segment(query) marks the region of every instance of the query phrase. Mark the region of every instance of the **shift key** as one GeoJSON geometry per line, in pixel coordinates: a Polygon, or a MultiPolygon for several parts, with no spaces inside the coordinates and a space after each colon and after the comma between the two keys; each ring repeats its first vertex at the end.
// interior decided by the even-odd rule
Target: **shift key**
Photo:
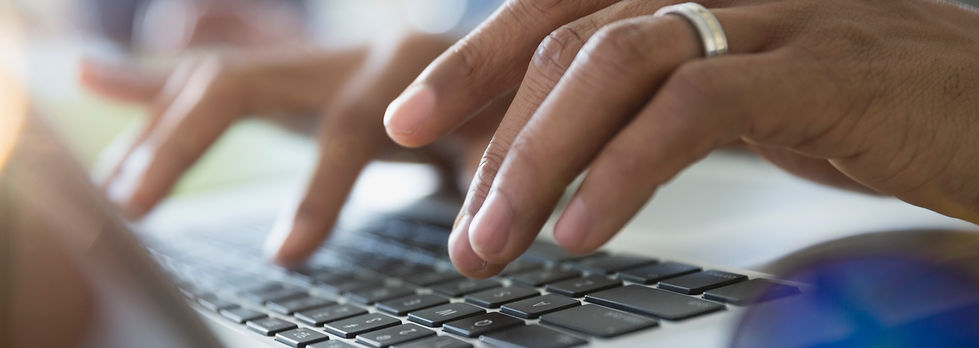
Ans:
{"type": "Polygon", "coordinates": [[[624,287],[616,288],[586,295],[586,301],[639,314],[658,317],[669,320],[680,320],[725,309],[724,305],[662,290],[633,285],[624,287]]]}

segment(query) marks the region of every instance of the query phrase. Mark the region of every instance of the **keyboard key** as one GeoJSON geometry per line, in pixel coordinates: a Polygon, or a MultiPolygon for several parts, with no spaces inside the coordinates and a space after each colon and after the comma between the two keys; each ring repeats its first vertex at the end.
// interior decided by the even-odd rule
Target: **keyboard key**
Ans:
{"type": "Polygon", "coordinates": [[[537,290],[516,286],[508,286],[482,291],[465,296],[466,301],[483,307],[492,308],[496,308],[505,303],[511,302],[539,295],[540,294],[537,290]]]}
{"type": "Polygon", "coordinates": [[[508,328],[523,325],[525,321],[496,312],[492,312],[455,321],[449,322],[444,324],[443,329],[446,332],[467,337],[477,337],[483,334],[508,328]]]}
{"type": "Polygon", "coordinates": [[[622,285],[622,281],[610,279],[606,276],[592,275],[587,277],[575,278],[547,285],[546,289],[551,292],[573,297],[580,297],[593,292],[620,286],[622,285]]]}
{"type": "Polygon", "coordinates": [[[758,278],[706,291],[703,296],[707,299],[719,301],[737,305],[744,305],[772,300],[793,295],[800,293],[800,290],[795,286],[779,283],[771,280],[758,278]]]}
{"type": "Polygon", "coordinates": [[[377,348],[386,348],[392,345],[406,342],[426,337],[435,335],[434,331],[425,328],[418,325],[409,323],[396,326],[364,334],[358,335],[356,341],[362,344],[377,348]]]}
{"type": "Polygon", "coordinates": [[[358,348],[354,346],[343,342],[338,340],[330,340],[308,345],[307,348],[358,348]]]}
{"type": "Polygon", "coordinates": [[[579,301],[562,295],[554,294],[545,295],[509,303],[502,306],[501,312],[511,315],[527,319],[534,319],[543,314],[573,307],[580,305],[579,301]]]}
{"type": "Polygon", "coordinates": [[[375,302],[388,300],[413,294],[415,293],[415,289],[404,286],[387,286],[387,287],[368,289],[364,289],[352,292],[348,294],[348,299],[355,302],[367,305],[375,304],[375,302]]]}
{"type": "Polygon", "coordinates": [[[220,314],[224,317],[232,321],[242,324],[250,320],[254,320],[266,317],[266,314],[261,312],[241,307],[226,309],[220,311],[220,314]]]}
{"type": "Polygon", "coordinates": [[[249,329],[266,336],[271,336],[279,332],[280,332],[297,328],[296,324],[283,320],[275,318],[262,318],[264,319],[251,320],[246,323],[249,329]]]}
{"type": "Polygon", "coordinates": [[[229,309],[234,308],[239,306],[232,302],[219,298],[212,294],[205,294],[197,297],[197,302],[203,307],[209,310],[213,311],[218,312],[223,309],[229,309]]]}
{"type": "Polygon", "coordinates": [[[521,273],[542,269],[544,265],[538,262],[531,261],[519,259],[508,264],[497,276],[507,276],[512,274],[521,273]]]}
{"type": "Polygon", "coordinates": [[[591,273],[596,274],[608,274],[623,270],[642,266],[650,264],[656,263],[656,260],[649,258],[626,255],[604,255],[602,256],[590,257],[576,261],[568,265],[569,268],[591,273]]]}
{"type": "Polygon", "coordinates": [[[295,313],[295,317],[306,324],[316,326],[320,326],[328,322],[340,320],[368,313],[362,308],[352,305],[346,304],[342,304],[304,311],[295,313]]]}
{"type": "Polygon", "coordinates": [[[433,286],[432,288],[435,292],[452,297],[457,297],[476,292],[501,286],[501,282],[490,279],[477,280],[467,279],[445,283],[433,286]]]}
{"type": "Polygon", "coordinates": [[[372,313],[329,323],[324,327],[328,332],[345,338],[351,338],[360,334],[401,324],[400,320],[384,315],[377,313],[372,313]]]}
{"type": "Polygon", "coordinates": [[[585,257],[604,254],[604,252],[599,252],[589,255],[576,255],[569,253],[555,243],[540,241],[535,241],[521,257],[525,260],[534,261],[540,263],[547,263],[552,264],[584,258],[585,257]]]}
{"type": "Polygon", "coordinates": [[[618,273],[619,279],[645,284],[652,284],[661,280],[696,272],[702,269],[696,266],[674,262],[665,262],[656,264],[625,270],[618,273]]]}
{"type": "Polygon", "coordinates": [[[437,327],[441,326],[446,322],[460,319],[485,313],[484,309],[464,303],[452,303],[422,310],[409,313],[408,320],[414,322],[422,324],[431,327],[437,327]]]}
{"type": "Polygon", "coordinates": [[[328,336],[322,333],[306,328],[299,328],[283,332],[277,333],[275,337],[275,340],[295,348],[299,348],[306,347],[313,343],[329,340],[328,336]]]}
{"type": "Polygon", "coordinates": [[[433,337],[430,337],[423,339],[402,344],[394,345],[393,348],[472,348],[472,345],[454,338],[446,336],[437,336],[433,337]]]}
{"type": "Polygon", "coordinates": [[[547,314],[541,316],[541,322],[546,324],[560,327],[593,336],[609,338],[657,326],[658,324],[655,320],[617,310],[594,305],[587,304],[582,306],[547,314]]]}
{"type": "Polygon", "coordinates": [[[663,290],[635,285],[631,285],[590,294],[586,296],[586,301],[624,310],[640,314],[658,317],[669,320],[680,320],[725,309],[724,305],[674,293],[663,290]]]}
{"type": "Polygon", "coordinates": [[[581,276],[580,272],[572,270],[565,270],[549,269],[547,270],[543,270],[521,273],[510,276],[511,280],[517,283],[529,286],[537,287],[554,282],[581,276]]]}
{"type": "Polygon", "coordinates": [[[482,336],[481,340],[495,347],[532,348],[562,348],[573,347],[583,345],[588,343],[586,340],[537,325],[531,325],[487,334],[482,336]]]}
{"type": "Polygon", "coordinates": [[[282,287],[284,288],[270,289],[262,291],[249,292],[243,295],[245,299],[256,304],[263,305],[271,301],[279,301],[305,296],[306,292],[296,289],[282,287]]]}
{"type": "Polygon", "coordinates": [[[676,292],[692,295],[699,294],[707,290],[747,280],[747,276],[715,270],[707,270],[661,281],[658,286],[659,288],[676,292]]]}
{"type": "Polygon", "coordinates": [[[322,280],[318,283],[317,288],[336,294],[343,294],[364,289],[369,289],[380,288],[384,286],[383,280],[375,279],[367,279],[345,276],[322,280]]]}
{"type": "Polygon", "coordinates": [[[448,299],[441,296],[430,294],[422,294],[420,295],[413,295],[377,303],[376,308],[381,311],[400,316],[402,316],[417,310],[444,304],[449,303],[448,299]]]}
{"type": "Polygon", "coordinates": [[[275,312],[286,315],[290,315],[296,312],[322,307],[334,304],[336,302],[317,297],[305,296],[307,297],[302,297],[278,301],[271,301],[266,303],[266,307],[275,312]]]}
{"type": "Polygon", "coordinates": [[[425,273],[403,279],[404,281],[414,285],[424,287],[460,279],[464,279],[464,277],[458,273],[454,272],[428,272],[430,273],[425,273]]]}

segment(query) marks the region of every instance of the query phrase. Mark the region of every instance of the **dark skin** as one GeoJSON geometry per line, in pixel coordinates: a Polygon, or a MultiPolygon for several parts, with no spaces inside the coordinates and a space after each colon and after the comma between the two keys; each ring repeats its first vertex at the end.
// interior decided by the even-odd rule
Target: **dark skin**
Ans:
{"type": "Polygon", "coordinates": [[[950,3],[928,0],[699,0],[718,17],[732,46],[729,55],[704,60],[700,40],[690,24],[678,16],[650,17],[660,7],[680,2],[656,0],[513,0],[432,63],[388,110],[384,120],[388,134],[397,143],[411,147],[426,145],[449,133],[495,97],[516,89],[516,96],[486,150],[450,238],[450,256],[459,271],[471,277],[492,277],[529,247],[572,180],[588,169],[585,179],[556,224],[553,236],[565,249],[578,253],[593,251],[606,242],[632,218],[660,186],[716,148],[741,141],[787,171],[818,182],[893,196],[912,204],[979,224],[979,47],[979,12],[950,3]]]}

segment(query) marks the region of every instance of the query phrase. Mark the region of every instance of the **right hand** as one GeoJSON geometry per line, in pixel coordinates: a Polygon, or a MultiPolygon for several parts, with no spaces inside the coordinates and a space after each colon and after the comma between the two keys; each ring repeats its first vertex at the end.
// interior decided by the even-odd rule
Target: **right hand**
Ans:
{"type": "MultiPolygon", "coordinates": [[[[85,85],[106,96],[145,104],[150,107],[148,125],[106,180],[105,185],[109,196],[129,217],[139,218],[149,211],[168,194],[181,176],[232,123],[247,115],[265,115],[271,120],[302,129],[310,129],[317,121],[320,158],[309,186],[290,223],[287,235],[273,258],[284,266],[297,266],[316,250],[329,233],[349,192],[363,167],[374,158],[390,153],[399,148],[386,137],[381,121],[386,106],[429,62],[451,43],[440,37],[418,35],[381,50],[357,49],[333,53],[297,54],[292,52],[284,58],[203,59],[183,62],[165,80],[137,70],[116,67],[112,68],[89,62],[83,66],[82,80],[85,85]],[[322,117],[309,118],[308,114],[322,112],[322,117]]],[[[467,153],[473,159],[455,162],[464,168],[472,168],[492,133],[461,130],[462,137],[453,140],[477,151],[467,153]]],[[[498,121],[504,109],[496,106],[485,111],[495,113],[498,121]]]]}

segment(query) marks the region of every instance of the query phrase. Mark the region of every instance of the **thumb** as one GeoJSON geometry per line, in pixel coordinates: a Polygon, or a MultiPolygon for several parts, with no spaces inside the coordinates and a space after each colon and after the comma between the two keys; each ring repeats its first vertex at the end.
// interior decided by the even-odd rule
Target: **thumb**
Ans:
{"type": "Polygon", "coordinates": [[[90,59],[83,59],[80,64],[79,77],[81,85],[88,89],[106,97],[128,102],[141,103],[150,103],[162,89],[166,81],[165,75],[152,73],[131,63],[111,63],[90,59]]]}

